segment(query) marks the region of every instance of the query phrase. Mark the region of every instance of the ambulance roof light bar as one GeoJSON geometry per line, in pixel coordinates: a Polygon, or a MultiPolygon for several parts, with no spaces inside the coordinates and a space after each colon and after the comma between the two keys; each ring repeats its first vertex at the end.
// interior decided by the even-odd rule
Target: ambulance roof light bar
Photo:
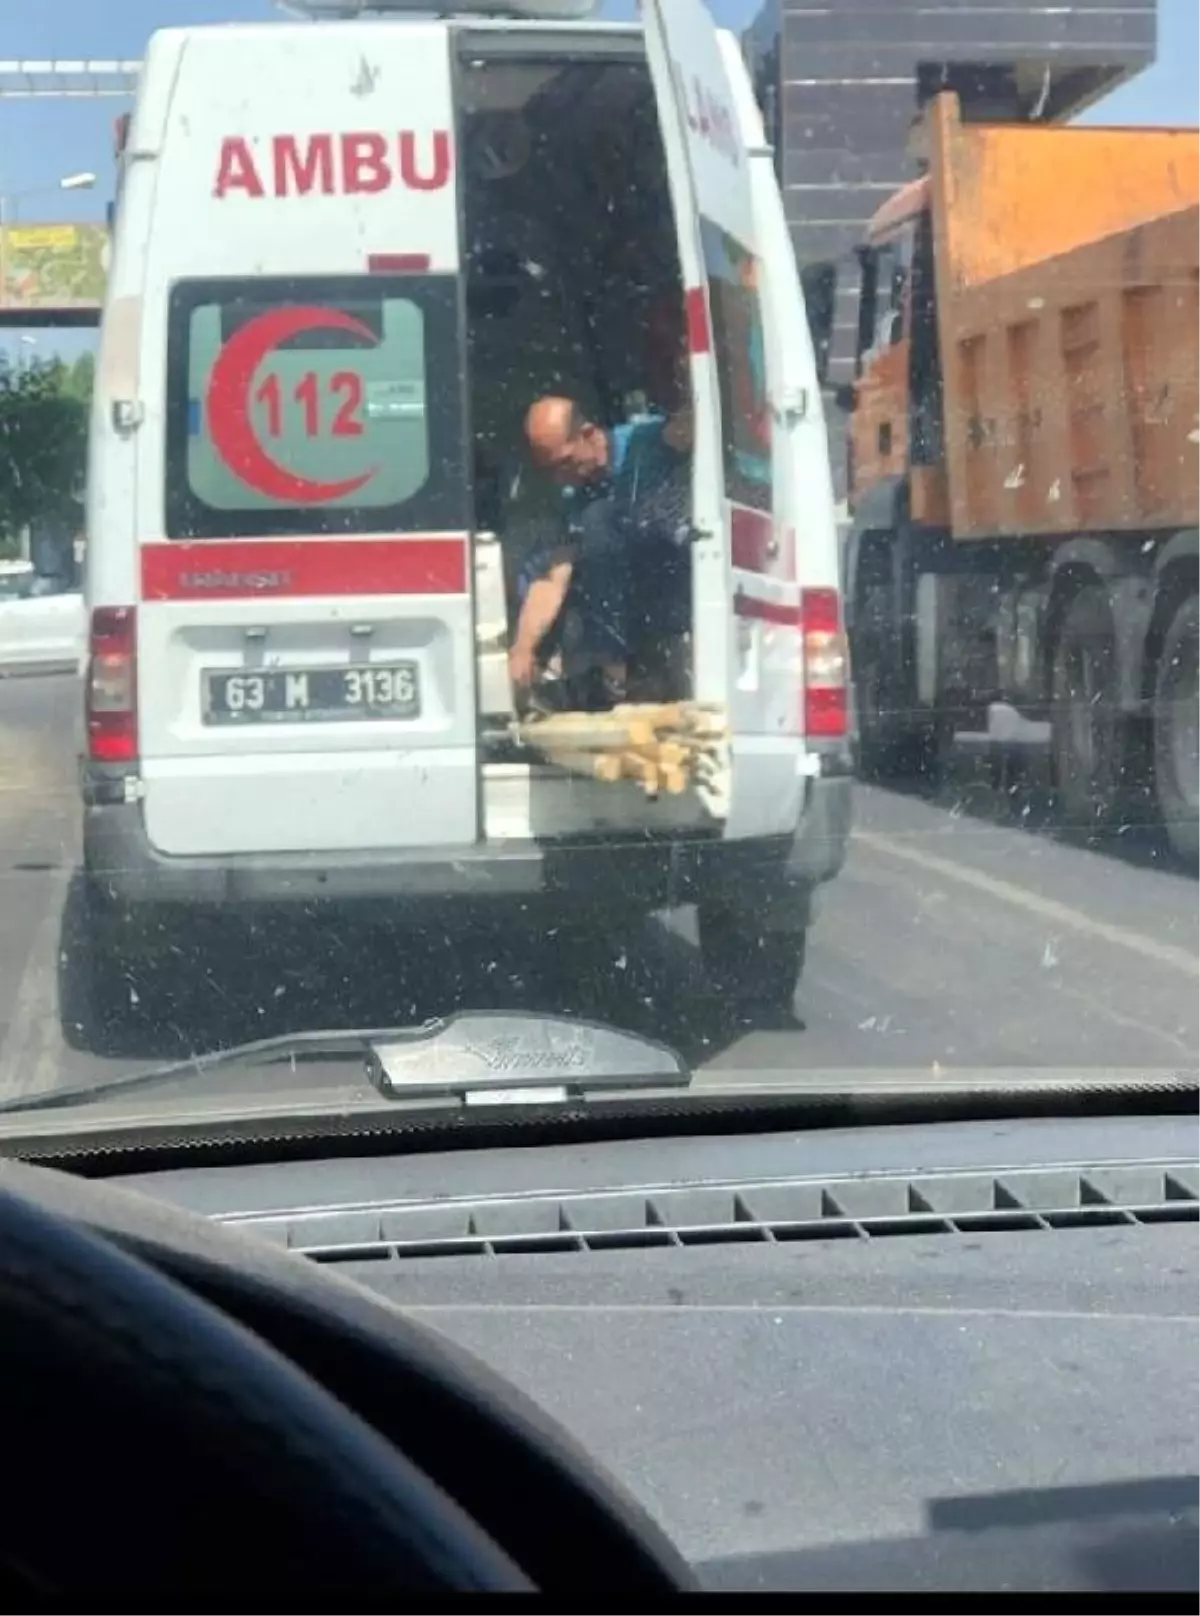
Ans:
{"type": "Polygon", "coordinates": [[[438,16],[487,16],[532,21],[558,21],[579,20],[590,16],[599,9],[600,0],[441,0],[355,0],[276,0],[277,7],[287,13],[315,20],[344,20],[369,17],[438,16]]]}

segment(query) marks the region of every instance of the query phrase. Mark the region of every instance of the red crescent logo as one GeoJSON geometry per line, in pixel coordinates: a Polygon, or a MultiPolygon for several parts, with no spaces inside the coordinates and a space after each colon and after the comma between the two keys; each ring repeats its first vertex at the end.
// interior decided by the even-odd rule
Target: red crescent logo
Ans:
{"type": "Polygon", "coordinates": [[[269,354],[294,335],[310,330],[335,329],[357,334],[374,343],[375,335],[364,323],[343,312],[314,306],[299,306],[267,311],[243,325],[220,350],[209,377],[206,402],[209,432],[214,449],[233,475],[257,492],[281,504],[322,504],[353,494],[377,475],[378,467],[351,478],[335,482],[315,481],[291,472],[267,453],[250,420],[250,391],[256,372],[269,354]]]}

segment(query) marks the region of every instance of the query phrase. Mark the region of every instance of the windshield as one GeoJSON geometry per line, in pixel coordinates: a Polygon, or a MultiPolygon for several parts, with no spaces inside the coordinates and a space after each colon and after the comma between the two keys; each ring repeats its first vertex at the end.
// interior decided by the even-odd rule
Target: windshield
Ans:
{"type": "MultiPolygon", "coordinates": [[[[628,4],[556,33],[553,51],[517,26],[391,25],[340,74],[280,67],[269,30],[232,48],[214,23],[264,22],[320,54],[334,32],[261,0],[183,0],[99,8],[49,0],[9,10],[0,72],[0,1103],[17,1106],[180,1062],[192,1076],[137,1092],[139,1117],[184,1117],[208,1080],[194,1056],[324,1030],[416,1030],[460,1012],[533,1012],[642,1035],[678,1053],[690,1077],[678,1105],[721,1089],[1192,1075],[1198,1054],[1197,31],[1195,0],[1070,9],[1070,50],[1036,7],[1008,44],[975,8],[921,9],[804,8],[803,50],[758,0],[710,0],[713,19],[741,42],[740,61],[694,33],[672,80],[628,4]],[[388,108],[354,83],[360,61],[387,65],[388,108]],[[204,26],[187,50],[151,34],[204,26]]],[[[256,1104],[301,1103],[288,1051],[255,1078],[256,1104]]],[[[208,1109],[237,1113],[240,1077],[225,1074],[208,1109]]]]}

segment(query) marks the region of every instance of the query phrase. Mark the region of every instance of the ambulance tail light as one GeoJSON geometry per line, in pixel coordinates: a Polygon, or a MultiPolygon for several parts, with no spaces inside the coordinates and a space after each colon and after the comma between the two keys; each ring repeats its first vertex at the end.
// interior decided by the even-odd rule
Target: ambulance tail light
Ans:
{"type": "Polygon", "coordinates": [[[803,712],[805,736],[810,739],[842,739],[848,734],[848,654],[838,591],[830,587],[802,590],[801,618],[803,641],[803,712]]]}
{"type": "Polygon", "coordinates": [[[136,632],[136,607],[101,607],[92,612],[86,692],[86,717],[89,758],[97,763],[128,763],[138,759],[136,632]]]}

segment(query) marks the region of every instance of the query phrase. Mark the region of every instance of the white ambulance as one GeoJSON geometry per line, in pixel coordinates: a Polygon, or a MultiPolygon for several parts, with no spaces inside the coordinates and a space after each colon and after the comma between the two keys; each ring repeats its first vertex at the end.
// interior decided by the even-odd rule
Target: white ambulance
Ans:
{"type": "Polygon", "coordinates": [[[167,920],[230,906],[407,915],[428,904],[503,905],[525,931],[696,903],[702,954],[715,979],[734,993],[790,1004],[819,887],[842,867],[850,817],[847,690],[833,496],[814,350],[772,160],[736,41],[715,29],[702,0],[644,0],[640,26],[598,24],[578,0],[513,0],[500,17],[465,0],[452,17],[424,20],[402,4],[332,4],[316,19],[164,30],[151,39],[124,145],[91,428],[86,593],[90,624],[83,769],[86,920],[80,959],[96,1006],[126,998],[139,947],[162,950],[167,920]],[[513,746],[504,643],[513,626],[513,570],[558,509],[525,464],[521,429],[528,403],[545,392],[568,396],[605,424],[656,398],[647,347],[676,320],[693,416],[690,652],[678,694],[723,712],[731,739],[707,777],[681,794],[649,799],[639,785],[599,783],[539,762],[513,746]]]}

